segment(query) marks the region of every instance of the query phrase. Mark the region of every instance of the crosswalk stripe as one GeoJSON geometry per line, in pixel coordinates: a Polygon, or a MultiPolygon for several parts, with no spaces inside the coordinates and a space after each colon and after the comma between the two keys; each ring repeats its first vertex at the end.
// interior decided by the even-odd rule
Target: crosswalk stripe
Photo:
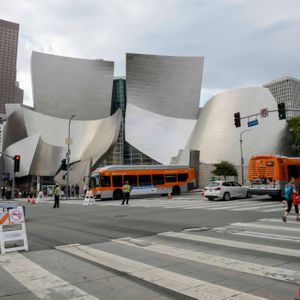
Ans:
{"type": "Polygon", "coordinates": [[[0,255],[0,263],[1,267],[5,269],[9,273],[29,290],[38,297],[42,299],[79,299],[94,300],[99,299],[74,286],[43,268],[29,259],[22,255],[18,253],[0,255]]]}
{"type": "Polygon", "coordinates": [[[261,238],[266,239],[277,240],[293,242],[300,243],[300,238],[295,236],[290,236],[274,234],[270,234],[257,232],[249,231],[243,231],[241,232],[231,232],[232,234],[242,236],[247,236],[261,238]]]}
{"type": "Polygon", "coordinates": [[[231,247],[251,250],[275,254],[288,256],[300,258],[300,251],[298,250],[291,249],[271,246],[254,243],[241,242],[232,240],[216,238],[191,234],[176,232],[166,232],[164,233],[159,233],[158,235],[177,238],[186,240],[206,243],[231,247]]]}
{"type": "Polygon", "coordinates": [[[271,205],[266,203],[267,204],[262,204],[262,203],[258,205],[253,207],[245,207],[232,209],[232,211],[241,211],[254,210],[256,209],[261,210],[266,208],[267,206],[267,208],[274,207],[278,208],[278,206],[280,205],[276,204],[271,205]]]}
{"type": "Polygon", "coordinates": [[[183,275],[133,260],[126,258],[87,246],[76,244],[78,245],[65,246],[57,247],[57,249],[96,263],[103,265],[112,269],[127,273],[135,277],[159,286],[176,292],[189,297],[193,297],[197,299],[212,299],[216,300],[227,299],[229,298],[234,300],[241,299],[247,300],[264,299],[264,298],[259,297],[211,283],[183,275]]]}
{"type": "Polygon", "coordinates": [[[256,209],[258,206],[263,205],[269,205],[269,203],[262,204],[262,203],[257,201],[249,203],[245,203],[241,201],[242,202],[236,203],[233,205],[225,205],[222,207],[211,208],[207,210],[213,210],[230,209],[243,209],[247,207],[252,207],[252,206],[256,209]]]}
{"type": "MultiPolygon", "coordinates": [[[[282,219],[268,218],[264,218],[257,221],[260,221],[265,222],[280,223],[282,224],[282,219]]],[[[288,223],[284,225],[295,224],[296,224],[300,226],[300,221],[292,220],[288,220],[288,223]]]]}
{"type": "Polygon", "coordinates": [[[284,208],[280,207],[276,208],[263,210],[261,211],[266,212],[270,212],[281,211],[286,210],[284,208]]]}
{"type": "Polygon", "coordinates": [[[300,282],[300,272],[295,271],[276,267],[266,266],[259,264],[252,263],[215,255],[208,254],[203,252],[177,248],[171,246],[159,244],[149,243],[141,239],[125,238],[120,238],[112,241],[141,249],[145,249],[156,253],[163,254],[167,254],[175,257],[200,263],[207,264],[211,265],[241,272],[269,278],[289,282],[296,283],[300,282]]]}
{"type": "Polygon", "coordinates": [[[243,223],[237,222],[239,223],[232,223],[231,226],[240,227],[255,228],[264,229],[268,229],[284,231],[290,231],[299,232],[299,228],[280,226],[273,225],[249,223],[243,223]]]}

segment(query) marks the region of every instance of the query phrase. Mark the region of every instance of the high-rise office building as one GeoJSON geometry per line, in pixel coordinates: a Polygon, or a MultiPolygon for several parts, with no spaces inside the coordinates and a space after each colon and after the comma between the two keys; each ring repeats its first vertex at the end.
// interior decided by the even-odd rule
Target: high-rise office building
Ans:
{"type": "Polygon", "coordinates": [[[300,115],[300,112],[294,111],[289,111],[289,109],[300,109],[300,80],[294,78],[289,76],[287,76],[273,81],[262,86],[269,89],[271,93],[277,102],[278,103],[285,102],[285,107],[287,110],[287,114],[286,112],[287,120],[300,115]]]}
{"type": "Polygon", "coordinates": [[[18,85],[16,81],[16,74],[17,52],[18,44],[19,24],[14,23],[3,20],[0,19],[0,114],[5,114],[5,103],[23,103],[23,91],[19,89],[18,85]]]}

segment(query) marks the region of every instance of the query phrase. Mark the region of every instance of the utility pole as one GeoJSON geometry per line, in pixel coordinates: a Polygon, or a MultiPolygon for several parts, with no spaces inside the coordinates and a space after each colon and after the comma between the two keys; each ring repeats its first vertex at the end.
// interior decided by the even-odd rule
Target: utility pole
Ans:
{"type": "Polygon", "coordinates": [[[243,150],[242,144],[243,142],[242,137],[245,132],[252,131],[251,129],[249,130],[245,130],[240,133],[240,145],[241,161],[241,169],[242,179],[242,183],[240,184],[244,185],[244,165],[243,150]]]}
{"type": "Polygon", "coordinates": [[[75,115],[72,115],[69,119],[68,127],[68,131],[67,146],[68,146],[67,151],[66,157],[67,165],[67,199],[71,198],[69,196],[69,171],[70,155],[70,146],[71,142],[70,135],[70,125],[73,118],[75,118],[75,115]]]}

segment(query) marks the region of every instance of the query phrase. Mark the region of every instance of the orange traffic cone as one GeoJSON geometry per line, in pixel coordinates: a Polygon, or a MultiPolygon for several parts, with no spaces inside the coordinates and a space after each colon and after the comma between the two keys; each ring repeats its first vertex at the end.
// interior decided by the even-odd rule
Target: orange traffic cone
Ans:
{"type": "Polygon", "coordinates": [[[172,199],[172,195],[170,191],[168,194],[168,198],[169,200],[172,199]]]}
{"type": "Polygon", "coordinates": [[[36,204],[36,202],[33,196],[31,203],[32,204],[36,204]]]}
{"type": "Polygon", "coordinates": [[[30,203],[31,201],[30,197],[28,195],[27,199],[27,203],[30,203]]]}

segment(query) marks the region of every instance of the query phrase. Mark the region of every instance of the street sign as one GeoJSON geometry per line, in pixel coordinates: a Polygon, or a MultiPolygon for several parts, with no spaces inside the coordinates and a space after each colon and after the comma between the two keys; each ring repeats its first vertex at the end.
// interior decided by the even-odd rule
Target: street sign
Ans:
{"type": "Polygon", "coordinates": [[[261,117],[268,117],[268,112],[269,114],[268,109],[269,108],[264,108],[260,110],[260,113],[261,117]]]}
{"type": "Polygon", "coordinates": [[[255,120],[249,121],[248,122],[248,127],[250,127],[258,125],[258,121],[256,118],[255,120]]]}

